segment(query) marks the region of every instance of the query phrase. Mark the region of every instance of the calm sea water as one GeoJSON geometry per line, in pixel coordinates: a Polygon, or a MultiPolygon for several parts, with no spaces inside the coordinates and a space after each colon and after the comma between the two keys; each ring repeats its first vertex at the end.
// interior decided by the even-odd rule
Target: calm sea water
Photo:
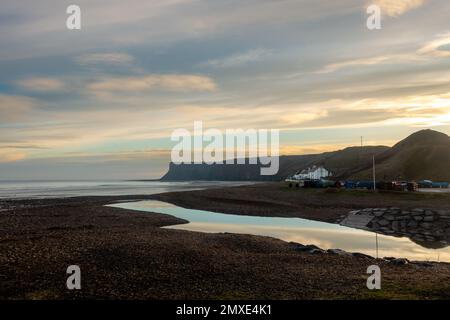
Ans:
{"type": "MultiPolygon", "coordinates": [[[[313,244],[325,249],[339,248],[351,252],[360,252],[376,257],[376,234],[368,231],[346,227],[339,225],[298,218],[265,217],[224,214],[206,211],[189,209],[158,201],[150,200],[115,204],[110,206],[147,212],[168,214],[189,221],[189,223],[165,227],[167,228],[213,233],[225,232],[268,236],[288,241],[292,241],[304,244],[313,244]]],[[[416,244],[406,237],[400,238],[382,235],[378,235],[378,251],[379,257],[400,257],[422,261],[441,261],[450,262],[450,247],[439,249],[429,249],[416,244]]]]}
{"type": "Polygon", "coordinates": [[[0,199],[11,198],[21,199],[25,198],[29,199],[34,198],[57,198],[81,196],[96,196],[156,194],[165,192],[194,190],[215,187],[239,185],[249,184],[250,183],[232,182],[170,182],[148,181],[0,181],[0,199]]]}

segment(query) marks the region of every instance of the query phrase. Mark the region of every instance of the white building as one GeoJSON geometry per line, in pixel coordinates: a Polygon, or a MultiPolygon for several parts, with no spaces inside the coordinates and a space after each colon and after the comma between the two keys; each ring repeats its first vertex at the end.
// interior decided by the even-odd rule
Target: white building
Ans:
{"type": "Polygon", "coordinates": [[[322,166],[315,166],[315,165],[311,167],[303,170],[297,173],[292,177],[295,179],[310,179],[317,180],[323,178],[332,176],[332,172],[327,170],[322,166]]]}

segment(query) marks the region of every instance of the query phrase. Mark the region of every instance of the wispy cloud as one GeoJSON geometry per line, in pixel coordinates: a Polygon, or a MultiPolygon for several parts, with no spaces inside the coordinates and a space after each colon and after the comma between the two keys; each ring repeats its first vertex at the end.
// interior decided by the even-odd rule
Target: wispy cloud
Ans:
{"type": "Polygon", "coordinates": [[[352,67],[361,66],[370,66],[382,64],[393,63],[411,63],[411,62],[423,60],[424,59],[413,53],[411,54],[395,54],[375,56],[374,57],[360,58],[339,62],[326,65],[326,66],[316,72],[320,74],[323,73],[329,73],[337,71],[341,69],[352,67]]]}
{"type": "Polygon", "coordinates": [[[271,50],[263,49],[254,49],[246,52],[234,54],[223,58],[209,60],[201,64],[203,66],[217,68],[226,68],[239,67],[247,64],[256,62],[261,61],[270,56],[271,56],[272,52],[271,50]]]}
{"type": "Polygon", "coordinates": [[[0,94],[0,124],[19,120],[25,117],[30,110],[32,109],[35,104],[34,100],[30,98],[21,96],[17,96],[7,95],[0,94]]]}
{"type": "Polygon", "coordinates": [[[423,5],[427,0],[376,0],[375,3],[377,5],[381,8],[384,13],[391,17],[397,17],[411,10],[419,7],[423,5]]]}
{"type": "Polygon", "coordinates": [[[18,152],[13,150],[0,150],[0,163],[7,163],[14,162],[22,160],[26,158],[26,153],[22,152],[18,152]]]}
{"type": "Polygon", "coordinates": [[[26,90],[44,92],[58,91],[65,88],[65,83],[61,80],[53,78],[45,77],[33,77],[17,81],[17,84],[21,87],[26,90]]]}
{"type": "Polygon", "coordinates": [[[158,90],[176,91],[180,92],[195,91],[212,91],[216,90],[216,85],[213,79],[205,76],[180,74],[174,75],[169,75],[151,74],[146,76],[136,77],[115,77],[106,79],[92,83],[87,87],[93,92],[127,92],[134,93],[158,90]]]}
{"type": "Polygon", "coordinates": [[[445,33],[447,34],[438,35],[437,39],[431,41],[417,51],[418,54],[436,57],[450,57],[450,33],[445,33]]]}
{"type": "Polygon", "coordinates": [[[85,65],[106,64],[111,65],[115,65],[130,64],[135,59],[131,55],[124,53],[90,53],[88,54],[84,54],[79,56],[75,59],[78,64],[85,65]]]}

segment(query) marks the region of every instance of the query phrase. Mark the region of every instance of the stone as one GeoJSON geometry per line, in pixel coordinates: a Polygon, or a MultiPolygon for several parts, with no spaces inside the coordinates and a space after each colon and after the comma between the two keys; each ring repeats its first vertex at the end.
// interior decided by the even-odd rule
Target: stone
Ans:
{"type": "Polygon", "coordinates": [[[396,258],[389,261],[390,264],[399,265],[405,265],[409,263],[409,260],[405,258],[396,258]]]}
{"type": "Polygon", "coordinates": [[[425,213],[425,215],[429,216],[433,216],[434,214],[434,212],[430,210],[426,210],[425,213]]]}
{"type": "Polygon", "coordinates": [[[411,213],[413,214],[411,215],[421,215],[425,212],[424,211],[423,209],[413,209],[411,213]]]}
{"type": "Polygon", "coordinates": [[[373,213],[375,217],[380,217],[384,215],[384,212],[378,211],[376,211],[373,213]]]}
{"type": "Polygon", "coordinates": [[[340,249],[329,249],[328,248],[327,253],[337,255],[351,255],[351,253],[345,251],[340,249]]]}
{"type": "Polygon", "coordinates": [[[434,221],[434,217],[432,216],[425,216],[423,219],[423,221],[428,222],[432,222],[434,221]]]}
{"type": "Polygon", "coordinates": [[[408,221],[407,227],[410,228],[417,228],[418,226],[418,222],[417,222],[413,220],[409,222],[408,221]]]}
{"type": "Polygon", "coordinates": [[[399,221],[393,221],[392,224],[392,229],[396,231],[398,231],[400,226],[399,223],[399,221]]]}
{"type": "Polygon", "coordinates": [[[414,216],[414,220],[418,221],[422,221],[423,219],[423,217],[421,216],[414,216]]]}
{"type": "Polygon", "coordinates": [[[415,262],[410,262],[410,263],[420,267],[433,267],[434,265],[432,263],[419,261],[413,261],[415,262]]]}
{"type": "Polygon", "coordinates": [[[325,253],[325,250],[319,249],[313,249],[308,252],[311,254],[320,254],[325,253]]]}
{"type": "Polygon", "coordinates": [[[351,254],[355,257],[362,258],[374,259],[373,257],[362,253],[356,252],[351,254]]]}
{"type": "Polygon", "coordinates": [[[422,222],[420,225],[421,227],[427,229],[431,229],[432,225],[431,223],[427,222],[422,222]]]}
{"type": "Polygon", "coordinates": [[[391,221],[395,220],[395,217],[392,215],[386,215],[385,214],[384,219],[391,221]]]}
{"type": "Polygon", "coordinates": [[[390,222],[388,220],[382,219],[379,221],[378,222],[380,226],[386,226],[390,224],[390,222]]]}
{"type": "Polygon", "coordinates": [[[306,246],[299,243],[293,242],[289,242],[289,243],[293,248],[296,251],[306,251],[310,249],[306,249],[305,250],[306,246]]]}

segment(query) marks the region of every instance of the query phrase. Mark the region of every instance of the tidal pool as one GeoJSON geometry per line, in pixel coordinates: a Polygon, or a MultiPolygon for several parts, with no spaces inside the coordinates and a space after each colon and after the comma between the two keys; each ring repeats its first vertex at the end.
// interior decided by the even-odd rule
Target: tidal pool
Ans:
{"type": "Polygon", "coordinates": [[[383,235],[363,230],[346,227],[340,225],[299,218],[266,217],[225,214],[207,211],[182,208],[169,203],[153,200],[140,201],[114,204],[108,206],[152,213],[159,213],[166,214],[189,221],[189,223],[163,227],[165,228],[212,233],[234,233],[267,236],[303,244],[313,244],[324,249],[338,248],[351,252],[361,252],[375,257],[377,253],[376,246],[378,241],[378,257],[396,257],[407,258],[411,260],[432,261],[450,262],[450,247],[435,249],[424,248],[405,237],[400,238],[383,235]]]}

